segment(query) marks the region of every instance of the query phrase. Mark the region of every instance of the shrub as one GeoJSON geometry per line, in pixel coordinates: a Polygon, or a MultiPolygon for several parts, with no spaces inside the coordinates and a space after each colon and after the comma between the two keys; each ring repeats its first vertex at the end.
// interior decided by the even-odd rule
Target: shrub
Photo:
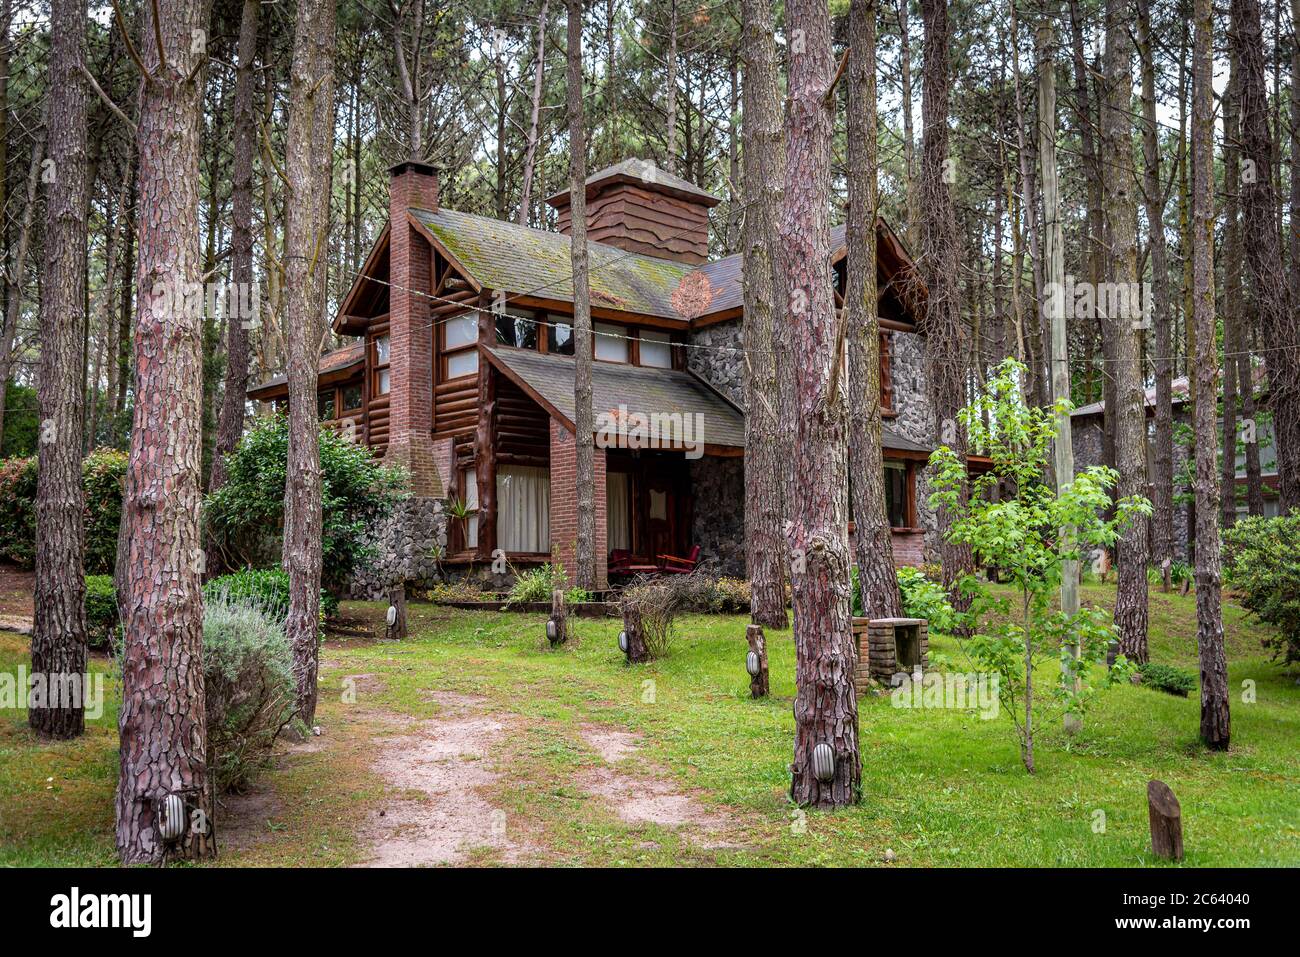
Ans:
{"type": "MultiPolygon", "coordinates": [[[[127,460],[126,453],[107,449],[97,449],[83,460],[83,490],[85,498],[84,525],[85,539],[84,570],[89,574],[111,574],[114,568],[127,460]]],[[[32,458],[9,459],[0,464],[0,558],[24,568],[30,568],[34,565],[36,533],[35,504],[39,461],[32,458]]]]}
{"type": "Polygon", "coordinates": [[[1265,646],[1271,649],[1275,658],[1282,657],[1287,664],[1300,661],[1300,553],[1295,544],[1300,538],[1300,510],[1273,518],[1251,517],[1239,521],[1224,531],[1223,563],[1225,583],[1241,596],[1243,606],[1278,631],[1279,635],[1265,640],[1265,646]]]}
{"type": "MultiPolygon", "coordinates": [[[[204,587],[205,600],[209,602],[227,601],[240,602],[257,606],[276,621],[283,622],[288,612],[290,594],[288,574],[281,569],[245,569],[212,579],[204,587]]],[[[321,593],[321,619],[337,616],[339,604],[337,599],[322,588],[321,593]]]]}
{"type": "MultiPolygon", "coordinates": [[[[288,445],[288,420],[282,415],[259,420],[226,459],[227,483],[204,500],[205,531],[226,568],[261,567],[275,563],[280,552],[288,445]]],[[[322,480],[322,554],[329,585],[339,587],[375,556],[375,547],[368,539],[367,526],[388,515],[404,494],[405,472],[379,464],[370,450],[325,427],[319,433],[322,480]]]]}
{"type": "Polygon", "coordinates": [[[107,648],[111,646],[119,624],[118,607],[112,575],[87,575],[85,579],[86,588],[85,605],[88,645],[92,648],[107,648]]]}
{"type": "Polygon", "coordinates": [[[250,602],[218,598],[207,603],[203,624],[204,670],[209,769],[218,792],[242,789],[267,762],[275,739],[293,717],[295,693],[291,651],[281,623],[262,608],[250,602]]]}
{"type": "Polygon", "coordinates": [[[1171,666],[1154,663],[1148,663],[1138,666],[1137,671],[1143,684],[1176,696],[1187,697],[1196,686],[1196,677],[1188,671],[1171,666]]]}
{"type": "Polygon", "coordinates": [[[460,579],[451,581],[437,582],[428,590],[428,600],[436,602],[483,601],[492,598],[490,594],[486,594],[479,583],[468,579],[460,579]]]}
{"type": "Polygon", "coordinates": [[[921,570],[910,567],[903,567],[898,570],[898,582],[900,590],[903,616],[928,620],[931,629],[937,631],[951,631],[954,623],[953,618],[954,610],[943,587],[925,575],[921,570]]]}
{"type": "Polygon", "coordinates": [[[541,565],[525,571],[516,571],[516,578],[507,596],[507,604],[535,602],[550,602],[554,589],[564,589],[567,585],[567,577],[562,563],[556,562],[541,565]]]}
{"type": "Polygon", "coordinates": [[[667,657],[675,632],[675,621],[679,613],[698,607],[702,596],[712,592],[713,582],[704,576],[689,574],[641,578],[625,588],[619,598],[620,609],[625,619],[631,611],[639,612],[643,639],[648,659],[652,660],[667,657]]]}
{"type": "Polygon", "coordinates": [[[592,592],[586,589],[575,586],[569,589],[565,592],[564,599],[566,604],[583,603],[591,602],[595,599],[592,592]]]}

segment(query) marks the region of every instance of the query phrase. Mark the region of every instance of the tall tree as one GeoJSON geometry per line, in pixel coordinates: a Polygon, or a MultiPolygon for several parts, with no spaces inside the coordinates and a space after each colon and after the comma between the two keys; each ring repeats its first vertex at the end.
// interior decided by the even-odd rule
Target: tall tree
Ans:
{"type": "Polygon", "coordinates": [[[1240,127],[1237,109],[1238,97],[1236,87],[1239,77],[1234,55],[1227,89],[1222,101],[1224,120],[1223,149],[1223,177],[1225,198],[1223,256],[1224,281],[1222,318],[1224,359],[1222,401],[1221,521],[1226,528],[1235,522],[1237,498],[1236,463],[1239,430],[1238,419],[1239,394],[1237,353],[1241,350],[1243,337],[1239,333],[1242,320],[1242,242],[1239,197],[1241,164],[1239,143],[1240,127]]]}
{"type": "MultiPolygon", "coordinates": [[[[237,51],[238,60],[234,96],[234,148],[232,182],[231,278],[234,285],[236,302],[249,303],[253,281],[253,173],[257,124],[254,103],[254,63],[258,47],[260,0],[243,0],[237,51]]],[[[209,491],[218,489],[226,482],[224,456],[234,451],[243,432],[249,365],[249,331],[254,319],[235,312],[227,317],[226,376],[209,481],[209,491]]]]}
{"type": "Polygon", "coordinates": [[[751,613],[754,623],[781,630],[788,626],[784,535],[785,471],[789,462],[782,449],[776,331],[779,297],[779,252],[775,240],[784,168],[779,91],[771,0],[742,0],[744,71],[743,89],[744,239],[743,275],[746,396],[745,517],[747,565],[751,584],[751,613]]]}
{"type": "MultiPolygon", "coordinates": [[[[1114,342],[1114,375],[1116,399],[1116,459],[1119,472],[1118,493],[1122,498],[1144,493],[1146,484],[1145,465],[1146,435],[1144,390],[1140,364],[1142,325],[1136,304],[1128,300],[1116,314],[1103,317],[1104,328],[1114,342]]],[[[1132,123],[1131,119],[1133,42],[1126,16],[1128,6],[1120,0],[1106,0],[1105,97],[1102,106],[1103,156],[1126,157],[1132,154],[1132,123]]],[[[1124,527],[1120,541],[1115,617],[1121,649],[1130,660],[1142,663],[1148,661],[1147,521],[1135,518],[1124,527]]],[[[1134,181],[1130,165],[1111,161],[1104,165],[1102,176],[1107,261],[1106,278],[1113,289],[1133,289],[1136,283],[1136,204],[1133,192],[1134,181]]]]}
{"type": "Polygon", "coordinates": [[[833,81],[830,18],[825,0],[789,0],[785,9],[791,45],[788,65],[784,205],[779,231],[789,291],[790,346],[797,416],[793,452],[789,461],[792,495],[787,536],[791,557],[797,695],[794,707],[796,725],[791,797],[800,806],[830,807],[856,802],[860,789],[857,705],[853,679],[857,655],[852,636],[849,587],[851,558],[847,538],[846,411],[841,376],[844,330],[835,314],[830,266],[829,211],[833,81]],[[814,771],[814,752],[823,745],[833,752],[833,774],[822,781],[814,771]]]}
{"type": "Polygon", "coordinates": [[[84,690],[78,686],[86,669],[83,497],[81,467],[84,418],[83,376],[79,361],[86,320],[87,223],[86,219],[87,97],[82,74],[85,56],[86,0],[52,0],[50,78],[47,134],[49,154],[55,173],[47,192],[41,307],[41,357],[39,387],[41,425],[36,503],[35,617],[31,649],[33,675],[42,676],[51,693],[33,700],[28,722],[37,733],[56,738],[72,738],[84,732],[84,690]]]}
{"type": "Polygon", "coordinates": [[[309,726],[313,723],[318,692],[319,602],[322,561],[322,492],[319,456],[318,361],[329,328],[325,308],[329,215],[334,134],[335,0],[300,0],[295,25],[285,163],[286,190],[285,247],[286,322],[288,333],[289,440],[284,515],[283,563],[291,581],[286,633],[293,650],[298,718],[309,726]]]}
{"type": "MultiPolygon", "coordinates": [[[[1268,125],[1268,103],[1265,85],[1263,42],[1259,0],[1232,0],[1230,34],[1241,71],[1240,94],[1241,151],[1242,155],[1241,198],[1247,270],[1264,340],[1275,347],[1264,352],[1273,418],[1280,503],[1284,512],[1300,505],[1300,318],[1292,310],[1278,233],[1277,196],[1272,175],[1274,146],[1268,125]]],[[[1249,389],[1250,377],[1242,376],[1241,389],[1249,389]]]]}
{"type": "Polygon", "coordinates": [[[544,86],[545,66],[545,42],[549,8],[549,0],[543,0],[537,23],[537,47],[534,66],[534,78],[530,116],[524,162],[520,201],[517,213],[517,220],[520,226],[528,226],[531,209],[531,192],[536,166],[540,116],[544,86]]]}
{"type": "Polygon", "coordinates": [[[872,618],[899,617],[902,608],[892,550],[892,535],[885,498],[881,444],[880,355],[876,253],[877,183],[876,0],[852,0],[849,11],[848,96],[847,106],[848,216],[846,232],[847,282],[844,308],[848,334],[848,400],[852,511],[855,523],[855,544],[863,613],[872,618]]]}
{"type": "Polygon", "coordinates": [[[1151,540],[1153,558],[1164,570],[1167,589],[1169,567],[1173,559],[1173,480],[1172,347],[1167,254],[1164,227],[1164,196],[1160,174],[1160,161],[1156,107],[1154,48],[1151,32],[1150,0],[1137,0],[1137,38],[1140,60],[1143,128],[1142,135],[1144,168],[1142,185],[1148,229],[1148,248],[1151,267],[1151,302],[1144,303],[1154,328],[1156,404],[1155,409],[1155,446],[1152,461],[1152,495],[1154,509],[1151,540]]]}
{"type": "Polygon", "coordinates": [[[586,174],[586,140],[583,95],[582,44],[584,0],[567,0],[567,102],[570,148],[571,259],[574,295],[575,403],[577,514],[575,577],[578,587],[593,589],[596,583],[594,475],[594,416],[592,404],[592,374],[593,350],[588,263],[585,184],[586,174]]]}
{"type": "MultiPolygon", "coordinates": [[[[928,296],[923,328],[927,335],[927,380],[940,443],[952,449],[963,462],[967,455],[967,436],[957,414],[965,403],[968,348],[968,338],[960,313],[960,276],[955,207],[951,189],[957,161],[949,155],[949,125],[951,80],[949,7],[944,0],[922,0],[921,9],[925,32],[923,50],[923,122],[920,182],[921,229],[921,263],[928,296]]],[[[941,553],[943,584],[952,592],[955,582],[972,567],[970,547],[947,541],[953,518],[942,505],[937,511],[938,529],[942,538],[941,553]]]]}
{"type": "Polygon", "coordinates": [[[121,765],[116,804],[116,844],[124,864],[158,863],[167,858],[202,858],[216,855],[212,794],[208,774],[202,632],[201,472],[202,317],[187,305],[183,292],[199,281],[199,120],[204,54],[193,38],[206,26],[201,0],[161,0],[141,7],[139,50],[131,49],[143,72],[137,133],[139,206],[136,299],[134,412],[123,508],[123,541],[117,570],[124,643],[119,721],[121,765]],[[170,794],[180,796],[189,811],[184,835],[173,845],[163,845],[158,827],[161,801],[170,794]]]}
{"type": "Polygon", "coordinates": [[[1216,429],[1217,355],[1215,336],[1213,136],[1214,122],[1212,0],[1194,0],[1192,147],[1193,230],[1192,235],[1195,340],[1193,429],[1197,434],[1195,458],[1195,574],[1201,697],[1200,735],[1207,746],[1215,750],[1227,750],[1230,738],[1230,719],[1220,591],[1221,582],[1216,429]]]}

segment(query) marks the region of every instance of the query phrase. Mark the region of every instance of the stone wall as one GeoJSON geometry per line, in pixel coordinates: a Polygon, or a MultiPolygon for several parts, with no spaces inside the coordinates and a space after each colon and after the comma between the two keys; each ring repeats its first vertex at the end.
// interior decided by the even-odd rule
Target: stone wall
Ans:
{"type": "Polygon", "coordinates": [[[717,573],[737,577],[746,576],[744,525],[744,471],[742,458],[706,456],[689,462],[689,471],[694,499],[691,543],[701,545],[701,563],[708,562],[717,573]]]}
{"type": "Polygon", "coordinates": [[[369,543],[375,547],[376,555],[370,564],[354,573],[349,586],[350,597],[373,600],[382,597],[390,586],[398,580],[425,587],[441,577],[438,560],[445,551],[447,543],[447,519],[442,498],[412,497],[398,504],[390,515],[368,530],[369,543]]]}
{"type": "Polygon", "coordinates": [[[745,404],[744,364],[742,352],[744,337],[740,320],[733,320],[703,327],[692,333],[689,342],[706,348],[687,348],[687,367],[713,386],[734,403],[743,408],[745,404]]]}
{"type": "MultiPolygon", "coordinates": [[[[928,396],[928,382],[925,365],[925,338],[919,334],[894,331],[892,335],[891,365],[894,417],[884,419],[885,426],[901,437],[931,448],[937,446],[938,433],[928,396]]],[[[916,517],[918,525],[925,529],[924,555],[926,561],[938,561],[939,540],[936,517],[928,502],[930,491],[928,479],[929,469],[924,463],[918,463],[916,475],[916,517]]]]}

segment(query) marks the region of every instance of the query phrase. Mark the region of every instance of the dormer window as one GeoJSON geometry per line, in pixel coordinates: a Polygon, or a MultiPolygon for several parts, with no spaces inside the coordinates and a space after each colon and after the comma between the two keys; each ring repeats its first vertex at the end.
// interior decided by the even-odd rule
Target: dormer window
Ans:
{"type": "Polygon", "coordinates": [[[651,330],[642,330],[640,334],[639,351],[639,364],[643,366],[668,369],[673,367],[671,337],[669,333],[651,330]]]}

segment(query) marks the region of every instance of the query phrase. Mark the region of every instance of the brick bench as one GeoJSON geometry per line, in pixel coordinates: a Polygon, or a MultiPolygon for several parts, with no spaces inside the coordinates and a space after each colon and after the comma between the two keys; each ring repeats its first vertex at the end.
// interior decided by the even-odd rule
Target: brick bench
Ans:
{"type": "Polygon", "coordinates": [[[854,617],[852,628],[859,654],[855,675],[855,688],[860,695],[865,692],[871,679],[888,686],[894,674],[900,671],[911,673],[918,665],[923,672],[928,666],[928,623],[925,619],[902,618],[870,619],[854,617]]]}

